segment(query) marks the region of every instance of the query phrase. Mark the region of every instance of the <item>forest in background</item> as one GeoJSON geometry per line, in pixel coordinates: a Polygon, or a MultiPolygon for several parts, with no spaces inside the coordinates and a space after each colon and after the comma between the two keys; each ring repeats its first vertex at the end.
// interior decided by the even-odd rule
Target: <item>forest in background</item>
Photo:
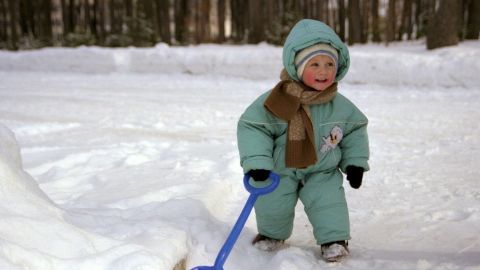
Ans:
{"type": "Polygon", "coordinates": [[[428,49],[453,45],[465,39],[479,39],[480,23],[480,1],[476,0],[0,0],[0,49],[19,50],[56,46],[74,47],[84,45],[90,46],[121,47],[131,46],[142,47],[149,47],[161,42],[171,45],[185,45],[207,43],[254,44],[265,42],[272,44],[281,45],[292,26],[301,18],[310,18],[323,21],[333,28],[346,43],[351,44],[372,42],[384,43],[425,38],[428,49]]]}

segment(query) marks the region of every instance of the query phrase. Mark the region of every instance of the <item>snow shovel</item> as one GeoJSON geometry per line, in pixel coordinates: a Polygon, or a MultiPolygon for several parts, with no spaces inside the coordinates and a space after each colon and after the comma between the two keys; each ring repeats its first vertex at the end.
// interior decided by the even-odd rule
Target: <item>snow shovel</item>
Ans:
{"type": "Polygon", "coordinates": [[[268,186],[260,188],[256,188],[251,185],[249,181],[250,176],[246,173],[243,180],[246,189],[250,194],[244,207],[240,215],[228,237],[218,254],[213,266],[198,266],[191,269],[192,270],[224,270],[223,266],[242,230],[254,205],[255,201],[257,200],[258,196],[266,194],[271,192],[276,189],[280,181],[280,177],[276,173],[271,172],[269,177],[272,181],[268,186]]]}

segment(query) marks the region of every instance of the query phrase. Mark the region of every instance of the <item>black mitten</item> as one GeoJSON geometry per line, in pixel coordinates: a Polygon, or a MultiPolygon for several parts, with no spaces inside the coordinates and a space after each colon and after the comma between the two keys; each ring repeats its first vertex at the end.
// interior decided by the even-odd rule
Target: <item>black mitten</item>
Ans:
{"type": "Polygon", "coordinates": [[[346,171],[347,176],[347,180],[349,181],[351,187],[355,189],[357,189],[361,186],[363,177],[364,169],[360,167],[352,166],[347,166],[346,171]]]}
{"type": "Polygon", "coordinates": [[[254,181],[264,181],[269,178],[270,170],[258,169],[253,169],[255,170],[250,170],[247,174],[251,177],[252,177],[254,181]]]}

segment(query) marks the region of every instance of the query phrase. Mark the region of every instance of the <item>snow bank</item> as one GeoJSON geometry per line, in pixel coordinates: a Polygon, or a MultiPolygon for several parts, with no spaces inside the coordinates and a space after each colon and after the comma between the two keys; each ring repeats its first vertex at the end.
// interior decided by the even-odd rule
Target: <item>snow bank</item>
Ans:
{"type": "MultiPolygon", "coordinates": [[[[236,46],[232,45],[205,45],[182,47],[170,47],[164,44],[160,44],[153,48],[129,48],[111,49],[94,47],[66,48],[48,48],[34,51],[12,52],[0,51],[0,70],[9,71],[35,71],[101,73],[121,72],[174,74],[183,73],[198,75],[231,76],[253,79],[268,79],[277,78],[281,65],[281,48],[265,44],[236,46]]],[[[394,44],[388,47],[381,45],[358,45],[350,47],[351,57],[351,68],[344,80],[349,83],[364,84],[374,84],[395,86],[402,85],[451,87],[480,87],[480,80],[476,74],[480,67],[480,41],[463,42],[457,46],[427,51],[424,44],[418,42],[405,45],[394,44]]]]}
{"type": "MultiPolygon", "coordinates": [[[[39,188],[37,184],[22,168],[19,149],[13,133],[0,123],[0,269],[162,269],[172,269],[176,262],[176,250],[164,248],[164,254],[155,254],[144,247],[107,238],[81,229],[71,224],[65,220],[64,211],[55,206],[39,188]]],[[[164,236],[174,233],[178,238],[178,231],[165,227],[164,236]]]]}

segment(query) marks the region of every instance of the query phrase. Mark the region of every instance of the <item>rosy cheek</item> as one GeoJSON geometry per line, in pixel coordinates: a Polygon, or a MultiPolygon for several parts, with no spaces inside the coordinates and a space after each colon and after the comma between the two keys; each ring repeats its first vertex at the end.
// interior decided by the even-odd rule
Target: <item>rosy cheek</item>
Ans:
{"type": "Polygon", "coordinates": [[[309,84],[315,81],[314,76],[314,74],[310,72],[304,72],[302,79],[304,83],[309,84]]]}
{"type": "Polygon", "coordinates": [[[328,80],[328,82],[334,82],[336,74],[337,73],[335,73],[331,75],[327,78],[328,80]]]}

